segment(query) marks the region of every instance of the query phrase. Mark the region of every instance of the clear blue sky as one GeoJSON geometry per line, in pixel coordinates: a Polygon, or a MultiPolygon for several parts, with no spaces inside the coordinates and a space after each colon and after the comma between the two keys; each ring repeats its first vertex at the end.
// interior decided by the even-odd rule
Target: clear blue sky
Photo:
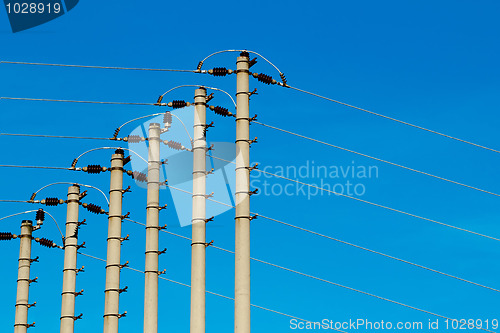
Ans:
{"type": "MultiPolygon", "coordinates": [[[[289,84],[432,129],[498,149],[500,68],[498,64],[500,29],[498,1],[320,1],[314,2],[254,1],[250,2],[98,1],[83,1],[67,14],[47,24],[13,35],[4,10],[0,10],[0,60],[113,66],[194,69],[200,59],[215,51],[231,48],[256,50],[275,63],[287,76],[289,84]]],[[[499,155],[306,95],[251,80],[260,93],[251,99],[251,110],[260,121],[444,177],[499,193],[498,171],[499,155]]],[[[496,288],[500,288],[499,243],[344,198],[324,195],[263,196],[252,196],[253,211],[496,288]]],[[[500,319],[500,294],[292,229],[259,218],[252,223],[252,256],[452,318],[500,319]]],[[[252,124],[251,135],[260,139],[251,149],[252,160],[271,167],[315,165],[326,166],[378,166],[378,177],[351,180],[366,187],[364,199],[492,236],[500,236],[499,198],[427,177],[252,124]]],[[[135,102],[155,102],[159,94],[176,85],[204,83],[235,93],[235,77],[215,78],[198,74],[40,67],[1,64],[0,96],[135,102]]],[[[252,266],[252,303],[316,322],[325,318],[339,321],[362,318],[374,321],[427,321],[434,317],[255,262],[252,266]]],[[[0,132],[110,137],[116,127],[129,119],[159,111],[155,107],[91,105],[1,100],[0,132]]],[[[40,256],[40,262],[33,265],[32,276],[39,276],[39,284],[32,284],[30,300],[37,302],[28,319],[36,322],[35,332],[55,332],[59,327],[63,252],[34,245],[33,256],[40,256]]],[[[0,164],[68,166],[79,153],[111,142],[9,137],[2,136],[0,164]]],[[[27,200],[33,191],[53,181],[90,183],[108,192],[109,174],[93,176],[81,173],[3,168],[0,199],[27,200]]],[[[76,322],[76,332],[100,332],[104,302],[104,264],[85,257],[78,257],[86,272],[79,275],[77,289],[85,289],[85,295],[77,298],[77,314],[84,312],[84,319],[76,322]]],[[[160,332],[186,332],[189,328],[189,288],[162,281],[160,285],[160,332]]],[[[1,242],[3,294],[0,303],[0,332],[13,330],[18,250],[18,241],[1,242]]],[[[122,283],[130,292],[122,294],[120,309],[129,313],[120,321],[122,333],[142,331],[143,275],[123,269],[122,283]]],[[[162,233],[160,246],[169,248],[159,263],[169,279],[190,284],[190,243],[162,233]]],[[[233,297],[234,256],[207,248],[207,290],[233,297]]],[[[80,239],[88,244],[85,252],[105,259],[107,218],[81,211],[89,224],[81,230],[80,239]]],[[[233,327],[233,302],[207,294],[207,332],[231,332],[233,327]]],[[[133,268],[144,269],[144,228],[124,221],[123,232],[132,236],[123,246],[122,256],[133,268]]],[[[207,239],[224,248],[234,249],[234,212],[220,214],[207,231],[207,239]]],[[[290,332],[289,318],[252,308],[252,332],[290,332]]],[[[136,220],[145,222],[145,189],[133,186],[133,192],[124,196],[125,209],[136,220]]],[[[211,115],[217,126],[209,131],[209,140],[234,142],[234,122],[211,115]]],[[[170,231],[190,236],[190,227],[180,228],[174,208],[162,212],[162,223],[168,223],[170,231]]],[[[224,54],[206,61],[206,69],[218,66],[235,67],[235,54],[224,54]]],[[[0,216],[37,208],[31,204],[0,204],[0,216]]],[[[109,150],[86,156],[81,164],[109,163],[109,150]]],[[[18,233],[21,218],[0,221],[0,230],[18,233]]],[[[56,227],[48,220],[39,234],[60,242],[56,227]]],[[[66,195],[66,185],[42,191],[41,197],[66,195]]],[[[260,59],[254,70],[278,77],[274,69],[260,59]]],[[[191,99],[193,91],[185,88],[165,99],[191,99]]],[[[48,209],[62,225],[65,218],[65,206],[48,209]]],[[[91,190],[85,201],[106,205],[101,195],[91,190]]],[[[218,93],[213,103],[231,107],[229,99],[218,93]]],[[[173,204],[168,190],[163,191],[161,202],[173,204]]],[[[283,180],[268,179],[269,183],[287,185],[283,180]]],[[[300,180],[319,183],[320,179],[308,177],[300,180]]],[[[347,179],[328,179],[331,184],[347,179]]]]}

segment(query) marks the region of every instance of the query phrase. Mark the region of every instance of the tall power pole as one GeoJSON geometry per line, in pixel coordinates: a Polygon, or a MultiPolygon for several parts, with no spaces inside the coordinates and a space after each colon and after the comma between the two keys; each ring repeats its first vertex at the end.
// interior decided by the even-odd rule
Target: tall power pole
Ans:
{"type": "Polygon", "coordinates": [[[237,59],[237,90],[236,94],[237,100],[236,131],[236,179],[235,192],[236,202],[235,233],[235,314],[234,333],[250,333],[250,220],[249,156],[250,141],[249,140],[249,127],[250,123],[249,110],[249,54],[243,51],[237,59]]]}
{"type": "Polygon", "coordinates": [[[74,333],[76,287],[77,263],[78,237],[79,220],[78,222],[79,212],[80,188],[77,184],[69,187],[68,191],[67,200],[66,234],[64,244],[64,249],[65,255],[64,259],[63,282],[61,316],[60,333],[74,333]]]}
{"type": "Polygon", "coordinates": [[[158,329],[158,262],[159,254],[158,250],[159,246],[159,211],[160,163],[160,124],[152,122],[149,126],[149,136],[148,140],[149,144],[148,161],[147,194],[146,244],[145,259],[145,290],[144,313],[144,333],[157,333],[158,329]]]}
{"type": "Polygon", "coordinates": [[[193,147],[193,170],[192,223],[192,245],[191,292],[191,319],[190,323],[191,333],[205,333],[205,283],[206,263],[205,259],[206,253],[206,160],[206,140],[205,136],[206,124],[206,92],[205,88],[195,89],[195,100],[193,147]]]}
{"type": "Polygon", "coordinates": [[[122,267],[120,262],[122,237],[121,236],[122,212],[123,180],[124,151],[117,148],[111,159],[111,166],[110,171],[111,175],[109,196],[110,202],[109,206],[108,227],[107,252],[106,277],[105,294],[104,327],[104,333],[118,333],[118,321],[121,316],[119,313],[119,296],[122,290],[120,288],[120,271],[122,267]]]}
{"type": "Polygon", "coordinates": [[[29,286],[32,281],[30,278],[31,252],[31,247],[33,227],[32,221],[27,220],[23,220],[21,225],[20,246],[19,262],[17,286],[16,306],[14,332],[17,333],[26,333],[29,326],[28,323],[29,295],[29,286]]]}

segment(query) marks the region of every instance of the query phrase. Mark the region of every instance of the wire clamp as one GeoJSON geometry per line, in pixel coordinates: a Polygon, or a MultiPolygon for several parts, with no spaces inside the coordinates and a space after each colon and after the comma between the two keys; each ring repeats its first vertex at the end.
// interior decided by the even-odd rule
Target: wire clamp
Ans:
{"type": "Polygon", "coordinates": [[[257,63],[257,59],[256,57],[254,58],[248,62],[248,64],[249,68],[250,68],[257,63]]]}
{"type": "Polygon", "coordinates": [[[75,294],[75,298],[76,297],[83,295],[84,291],[84,289],[82,289],[78,292],[75,292],[74,296],[75,294]]]}
{"type": "Polygon", "coordinates": [[[165,274],[166,274],[166,269],[162,270],[164,271],[158,271],[158,276],[165,274]]]}
{"type": "Polygon", "coordinates": [[[214,220],[214,216],[211,217],[207,219],[205,219],[205,223],[206,223],[210,222],[214,220]]]}
{"type": "Polygon", "coordinates": [[[255,194],[257,194],[259,189],[258,188],[254,190],[249,192],[250,197],[251,196],[255,194]]]}
{"type": "Polygon", "coordinates": [[[35,322],[32,323],[27,325],[26,327],[28,328],[35,327],[35,322]]]}
{"type": "Polygon", "coordinates": [[[251,119],[250,117],[249,122],[251,122],[257,120],[257,114],[255,114],[251,119]]]}
{"type": "Polygon", "coordinates": [[[126,317],[127,313],[127,311],[123,311],[125,312],[121,314],[118,314],[118,319],[125,317],[126,317]]]}
{"type": "Polygon", "coordinates": [[[164,248],[162,251],[158,251],[158,255],[160,255],[166,253],[167,249],[168,248],[164,248]]]}
{"type": "Polygon", "coordinates": [[[205,247],[208,247],[213,245],[214,241],[215,240],[211,240],[209,243],[205,243],[205,247]]]}
{"type": "Polygon", "coordinates": [[[124,194],[130,192],[131,192],[131,186],[126,187],[128,188],[122,190],[122,194],[124,194]]]}
{"type": "Polygon", "coordinates": [[[249,221],[251,221],[258,218],[258,214],[254,214],[254,215],[249,217],[249,221]]]}
{"type": "Polygon", "coordinates": [[[258,95],[257,91],[257,87],[256,89],[255,87],[253,91],[248,93],[248,95],[249,99],[252,95],[258,95]]]}
{"type": "Polygon", "coordinates": [[[214,98],[214,94],[213,92],[211,93],[206,97],[206,101],[207,103],[213,99],[214,98]]]}
{"type": "Polygon", "coordinates": [[[76,270],[76,274],[80,273],[81,272],[85,272],[84,268],[86,267],[84,266],[82,266],[82,267],[76,270]]]}
{"type": "Polygon", "coordinates": [[[205,124],[204,127],[204,134],[206,134],[207,130],[210,128],[215,127],[214,124],[213,120],[210,124],[205,124]]]}
{"type": "Polygon", "coordinates": [[[75,321],[81,319],[82,319],[83,315],[83,313],[80,313],[78,316],[74,316],[73,318],[75,321]]]}
{"type": "Polygon", "coordinates": [[[85,244],[87,243],[83,242],[82,244],[76,246],[77,250],[79,250],[81,248],[86,248],[85,244]]]}
{"type": "Polygon", "coordinates": [[[83,191],[79,196],[79,200],[80,200],[86,197],[88,193],[87,194],[87,190],[83,191]]]}
{"type": "Polygon", "coordinates": [[[210,151],[214,151],[214,144],[211,144],[210,147],[205,148],[205,149],[207,152],[210,151]]]}
{"type": "Polygon", "coordinates": [[[33,278],[35,279],[28,279],[28,282],[29,284],[34,283],[38,283],[38,277],[33,278]]]}
{"type": "Polygon", "coordinates": [[[37,257],[30,259],[30,263],[37,262],[38,264],[39,260],[39,256],[35,256],[37,257]]]}
{"type": "Polygon", "coordinates": [[[205,195],[206,198],[210,198],[214,196],[214,192],[209,193],[211,194],[205,195]]]}
{"type": "Polygon", "coordinates": [[[128,291],[128,286],[126,286],[123,288],[118,290],[119,295],[120,294],[128,291]]]}
{"type": "Polygon", "coordinates": [[[215,173],[214,172],[214,168],[210,168],[212,169],[210,171],[206,171],[205,174],[208,175],[215,173]]]}
{"type": "Polygon", "coordinates": [[[35,303],[29,304],[27,306],[28,308],[35,307],[36,307],[36,303],[38,302],[33,302],[35,303]]]}
{"type": "Polygon", "coordinates": [[[259,163],[255,163],[254,166],[248,168],[250,172],[254,170],[258,169],[258,167],[259,163]]]}
{"type": "Polygon", "coordinates": [[[127,234],[126,237],[121,238],[121,242],[126,241],[130,240],[129,239],[129,236],[131,235],[127,234]]]}
{"type": "Polygon", "coordinates": [[[120,264],[119,267],[121,269],[125,267],[128,267],[129,261],[127,261],[123,264],[120,264]]]}
{"type": "Polygon", "coordinates": [[[125,213],[127,214],[121,216],[121,218],[122,220],[128,218],[130,216],[130,212],[125,213]]]}
{"type": "Polygon", "coordinates": [[[167,208],[167,204],[164,205],[158,208],[159,212],[160,211],[167,208]]]}
{"type": "Polygon", "coordinates": [[[256,136],[253,140],[249,140],[249,145],[252,145],[253,143],[257,143],[258,141],[256,136]]]}

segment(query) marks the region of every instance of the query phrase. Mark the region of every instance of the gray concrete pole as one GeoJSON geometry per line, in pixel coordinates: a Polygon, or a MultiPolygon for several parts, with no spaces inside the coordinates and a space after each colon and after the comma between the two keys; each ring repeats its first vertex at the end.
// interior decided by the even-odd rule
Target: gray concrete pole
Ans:
{"type": "Polygon", "coordinates": [[[145,289],[144,312],[144,333],[157,333],[158,329],[158,260],[159,254],[158,250],[159,246],[159,204],[160,160],[160,124],[152,122],[149,126],[149,136],[148,140],[149,144],[148,162],[147,205],[146,232],[145,271],[145,289]]]}
{"type": "Polygon", "coordinates": [[[235,316],[234,333],[250,333],[250,223],[249,152],[250,145],[249,140],[249,57],[248,53],[244,52],[237,59],[237,104],[236,127],[236,180],[235,191],[236,203],[235,234],[235,316]]]}
{"type": "Polygon", "coordinates": [[[32,221],[24,220],[21,226],[20,245],[19,264],[17,286],[16,309],[14,331],[16,333],[26,333],[28,328],[28,310],[30,306],[29,303],[29,287],[31,282],[30,277],[31,253],[31,247],[33,227],[32,221]]]}
{"type": "Polygon", "coordinates": [[[120,279],[120,272],[121,268],[120,255],[122,238],[121,237],[122,211],[123,181],[123,163],[124,155],[123,150],[119,149],[112,155],[111,162],[111,174],[109,198],[110,202],[109,206],[108,227],[107,252],[106,278],[105,293],[104,328],[104,333],[118,333],[118,324],[120,316],[119,311],[120,279]]]}
{"type": "Polygon", "coordinates": [[[203,87],[195,91],[195,100],[193,147],[193,170],[192,223],[192,245],[191,292],[191,310],[190,333],[205,333],[205,282],[206,264],[205,260],[206,250],[206,146],[205,130],[206,120],[206,91],[203,87]]]}
{"type": "Polygon", "coordinates": [[[69,186],[67,198],[67,208],[66,231],[64,246],[64,258],[63,281],[61,314],[60,333],[74,333],[76,287],[77,263],[78,237],[78,229],[79,203],[80,187],[76,185],[69,186]]]}

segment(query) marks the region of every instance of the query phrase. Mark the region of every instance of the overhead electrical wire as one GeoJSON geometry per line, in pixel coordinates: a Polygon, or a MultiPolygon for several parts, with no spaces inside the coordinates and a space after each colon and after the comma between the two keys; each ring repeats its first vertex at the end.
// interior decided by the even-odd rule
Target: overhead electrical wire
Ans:
{"type": "MultiPolygon", "coordinates": [[[[201,67],[206,60],[214,55],[226,52],[246,52],[254,54],[262,58],[276,69],[280,74],[280,76],[284,76],[277,66],[275,65],[259,53],[249,50],[229,49],[215,52],[206,57],[200,62],[197,70],[166,69],[154,68],[141,68],[127,67],[105,66],[78,65],[64,64],[44,63],[9,61],[0,61],[0,64],[11,64],[28,65],[47,66],[68,67],[85,68],[108,69],[131,70],[156,71],[184,72],[201,73],[207,73],[207,71],[202,71],[201,67]]],[[[285,82],[280,82],[276,83],[281,86],[332,102],[383,118],[425,131],[454,140],[480,148],[495,152],[500,154],[500,150],[491,148],[436,131],[417,125],[375,112],[343,102],[289,85],[285,82]]],[[[34,100],[39,101],[67,102],[82,103],[113,104],[140,105],[156,105],[153,103],[135,103],[113,102],[83,101],[60,100],[25,98],[0,97],[0,99],[34,100]]]]}
{"type": "MultiPolygon", "coordinates": [[[[340,284],[302,272],[279,265],[269,262],[255,258],[251,257],[250,259],[257,262],[283,270],[319,281],[362,294],[382,300],[391,303],[415,310],[421,312],[445,319],[452,320],[454,319],[439,314],[415,307],[396,301],[360,290],[340,284]]],[[[173,233],[162,229],[161,231],[187,240],[191,240],[191,238],[173,233]]],[[[210,246],[222,251],[235,255],[235,252],[230,250],[215,246],[212,244],[210,246]]],[[[127,218],[126,220],[130,221],[134,223],[143,226],[147,226],[144,224],[127,218]]],[[[492,331],[485,330],[485,331],[492,332],[492,331]]]]}
{"type": "MultiPolygon", "coordinates": [[[[257,305],[251,304],[251,306],[257,308],[270,312],[305,322],[309,322],[311,321],[298,317],[289,314],[257,305]]],[[[157,277],[162,280],[187,287],[192,287],[188,284],[183,283],[170,279],[166,278],[162,276],[157,277]]],[[[234,301],[234,298],[213,292],[207,290],[206,293],[219,297],[234,301]]],[[[85,256],[89,258],[97,260],[105,263],[106,260],[98,257],[87,254],[82,252],[78,252],[78,254],[85,256]]],[[[139,273],[144,273],[144,271],[131,267],[127,265],[123,267],[125,268],[139,273]]],[[[348,333],[337,329],[333,330],[343,333],[348,333]]]]}
{"type": "MultiPolygon", "coordinates": [[[[482,237],[490,239],[497,241],[500,241],[500,239],[490,236],[469,230],[448,224],[435,220],[404,211],[387,206],[379,204],[359,198],[330,190],[311,184],[268,172],[258,169],[254,169],[258,172],[270,175],[271,176],[282,179],[316,189],[329,193],[351,199],[384,209],[405,215],[440,225],[473,234],[482,237]]],[[[234,164],[234,162],[210,155],[210,157],[234,164]]]]}
{"type": "Polygon", "coordinates": [[[92,137],[71,136],[48,135],[34,134],[29,134],[9,133],[0,133],[0,136],[9,136],[28,137],[32,137],[53,138],[74,139],[81,139],[100,140],[110,140],[110,138],[92,137]]]}
{"type": "Polygon", "coordinates": [[[500,153],[500,150],[495,149],[487,147],[483,145],[477,144],[473,142],[465,140],[449,135],[436,131],[401,120],[378,113],[369,110],[336,100],[317,94],[307,91],[288,85],[283,85],[278,82],[278,85],[307,94],[326,100],[345,106],[367,113],[396,122],[415,128],[435,134],[444,137],[457,141],[470,145],[497,153],[500,153]]]}
{"type": "Polygon", "coordinates": [[[106,66],[84,65],[61,64],[47,63],[26,62],[14,61],[0,61],[0,64],[7,64],[28,65],[43,66],[66,67],[80,68],[99,69],[110,69],[121,70],[144,71],[149,71],[172,72],[187,72],[198,73],[198,71],[194,70],[173,69],[155,68],[144,68],[128,67],[106,66]]]}
{"type": "Polygon", "coordinates": [[[36,98],[14,97],[0,97],[0,100],[11,100],[34,101],[57,102],[73,103],[96,104],[120,105],[124,105],[147,106],[156,106],[156,104],[154,103],[144,103],[122,102],[114,102],[98,101],[76,100],[51,99],[36,98]]]}
{"type": "Polygon", "coordinates": [[[32,194],[32,196],[33,200],[35,196],[42,190],[51,186],[58,185],[76,185],[94,189],[100,192],[104,197],[108,205],[109,205],[109,201],[105,193],[100,189],[94,186],[80,183],[74,182],[55,182],[46,185],[42,187],[32,194]]]}
{"type": "Polygon", "coordinates": [[[435,175],[415,169],[399,164],[385,160],[352,150],[335,145],[316,139],[303,135],[286,130],[273,126],[256,121],[253,122],[256,124],[276,130],[299,137],[308,140],[328,146],[345,151],[378,161],[414,172],[428,176],[464,187],[500,197],[500,194],[485,190],[472,186],[435,175]]]}
{"type": "MultiPolygon", "coordinates": [[[[29,211],[25,211],[13,214],[0,218],[0,220],[3,220],[12,217],[24,214],[35,212],[39,211],[37,210],[27,210],[29,211]]],[[[56,220],[50,213],[45,210],[43,210],[43,212],[50,216],[53,221],[55,224],[62,238],[64,239],[64,237],[60,228],[59,225],[56,220]]]]}
{"type": "Polygon", "coordinates": [[[14,165],[0,165],[0,167],[19,168],[25,168],[42,169],[46,169],[65,170],[74,170],[74,169],[63,167],[59,167],[41,166],[32,166],[14,165]]]}
{"type": "MultiPolygon", "coordinates": [[[[438,274],[464,282],[476,286],[500,293],[499,289],[494,288],[481,284],[456,276],[434,269],[418,264],[393,256],[342,240],[304,228],[269,217],[263,215],[259,213],[251,212],[260,218],[262,218],[305,232],[330,240],[375,254],[394,260],[438,274]]],[[[236,208],[234,206],[209,198],[207,200],[232,208],[236,208]]],[[[166,186],[178,191],[193,195],[191,192],[183,190],[167,184],[166,186]]],[[[182,238],[189,239],[188,237],[183,236],[162,229],[163,232],[182,238]]],[[[144,225],[142,223],[126,218],[127,220],[140,225],[144,225]]],[[[212,245],[215,248],[225,251],[231,251],[212,245]]]]}

